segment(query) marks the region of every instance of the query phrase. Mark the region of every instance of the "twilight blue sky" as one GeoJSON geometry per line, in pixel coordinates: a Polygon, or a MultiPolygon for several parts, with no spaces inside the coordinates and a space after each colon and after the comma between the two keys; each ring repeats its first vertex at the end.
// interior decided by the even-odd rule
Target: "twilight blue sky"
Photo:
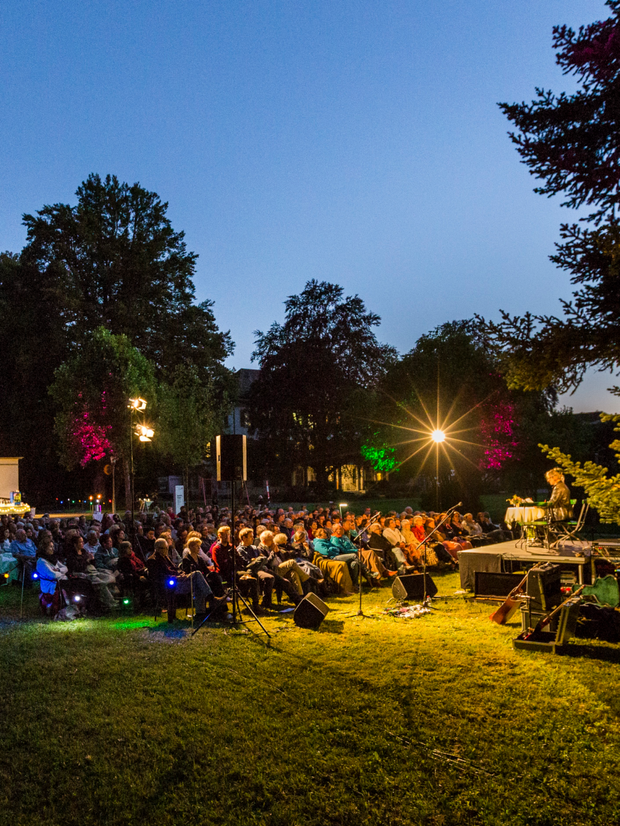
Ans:
{"type": "MultiPolygon", "coordinates": [[[[350,294],[358,293],[383,320],[378,336],[406,353],[421,334],[441,323],[479,313],[496,318],[500,307],[514,313],[559,311],[558,297],[569,295],[568,279],[548,261],[561,221],[572,219],[569,211],[531,192],[535,184],[506,135],[508,125],[495,103],[533,99],[535,86],[571,89],[555,64],[550,35],[554,23],[584,24],[607,16],[603,0],[442,0],[2,0],[0,9],[0,249],[19,251],[26,239],[20,216],[52,202],[75,202],[74,190],[92,171],[139,183],[167,200],[173,227],[185,230],[188,248],[199,254],[196,278],[197,299],[213,298],[219,327],[230,329],[237,348],[229,364],[249,367],[254,331],[282,318],[284,297],[299,292],[310,277],[337,282],[350,294]]],[[[603,388],[614,382],[607,375],[595,377],[567,403],[577,410],[620,409],[603,388]]]]}

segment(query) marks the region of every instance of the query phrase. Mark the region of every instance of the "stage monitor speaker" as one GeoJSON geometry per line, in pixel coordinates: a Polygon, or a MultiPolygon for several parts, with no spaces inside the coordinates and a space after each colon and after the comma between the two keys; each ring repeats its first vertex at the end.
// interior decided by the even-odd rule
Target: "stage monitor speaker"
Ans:
{"type": "Polygon", "coordinates": [[[247,481],[247,441],[245,435],[229,434],[216,435],[216,451],[217,481],[247,481]]]}
{"type": "Polygon", "coordinates": [[[318,629],[329,610],[328,606],[317,596],[312,593],[308,593],[296,607],[293,616],[295,624],[301,628],[314,630],[318,629]]]}
{"type": "Polygon", "coordinates": [[[523,574],[505,573],[486,571],[474,571],[474,593],[476,597],[481,596],[507,597],[512,590],[523,580],[523,574]]]}
{"type": "Polygon", "coordinates": [[[395,599],[400,600],[422,600],[424,597],[424,579],[426,576],[426,595],[432,597],[436,595],[438,590],[434,582],[429,574],[409,574],[396,577],[392,586],[392,592],[395,599]]]}

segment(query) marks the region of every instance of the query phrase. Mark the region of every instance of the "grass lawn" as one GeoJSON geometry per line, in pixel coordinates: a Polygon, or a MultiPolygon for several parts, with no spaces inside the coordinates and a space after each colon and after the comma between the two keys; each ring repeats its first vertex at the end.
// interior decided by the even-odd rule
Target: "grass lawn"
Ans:
{"type": "MultiPolygon", "coordinates": [[[[38,824],[217,824],[291,826],[298,824],[529,824],[617,824],[620,820],[620,650],[613,645],[572,641],[565,656],[514,652],[511,642],[518,626],[496,627],[487,620],[491,608],[458,598],[434,601],[432,614],[413,620],[398,620],[380,614],[391,592],[386,587],[364,598],[364,608],[373,618],[356,618],[357,599],[330,599],[331,611],[318,632],[297,629],[288,613],[264,620],[273,637],[269,646],[247,628],[207,627],[190,640],[186,621],[169,626],[146,615],[53,624],[38,617],[35,593],[27,592],[26,621],[19,623],[19,589],[0,588],[0,823],[15,826],[38,824]]],[[[441,595],[452,595],[458,586],[458,574],[436,576],[441,595]]]]}

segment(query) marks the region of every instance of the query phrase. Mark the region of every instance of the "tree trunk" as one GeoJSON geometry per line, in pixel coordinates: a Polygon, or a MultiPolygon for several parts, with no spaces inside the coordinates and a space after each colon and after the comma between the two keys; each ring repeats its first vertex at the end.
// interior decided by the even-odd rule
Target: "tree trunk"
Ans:
{"type": "Polygon", "coordinates": [[[316,491],[319,496],[325,496],[328,490],[328,471],[326,467],[322,465],[317,467],[315,464],[314,469],[316,477],[316,491]]]}

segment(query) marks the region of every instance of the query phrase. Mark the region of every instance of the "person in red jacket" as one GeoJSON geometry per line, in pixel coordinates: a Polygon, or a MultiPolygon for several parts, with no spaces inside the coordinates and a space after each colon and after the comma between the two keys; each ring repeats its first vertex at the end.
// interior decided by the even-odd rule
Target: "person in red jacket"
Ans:
{"type": "Polygon", "coordinates": [[[210,553],[212,558],[217,572],[220,576],[222,580],[232,584],[233,570],[233,547],[231,543],[231,532],[230,527],[223,525],[218,528],[218,541],[211,546],[210,553]]]}

